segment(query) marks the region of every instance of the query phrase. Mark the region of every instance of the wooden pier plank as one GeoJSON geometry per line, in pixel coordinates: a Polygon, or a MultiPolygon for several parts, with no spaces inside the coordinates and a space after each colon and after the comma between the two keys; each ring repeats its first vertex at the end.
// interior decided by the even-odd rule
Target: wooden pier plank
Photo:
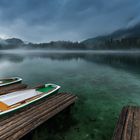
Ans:
{"type": "Polygon", "coordinates": [[[134,110],[135,108],[134,113],[134,117],[133,126],[132,130],[133,128],[132,135],[133,140],[137,140],[138,137],[140,140],[140,111],[139,107],[135,107],[134,110]]]}
{"type": "Polygon", "coordinates": [[[134,107],[130,106],[127,106],[123,108],[120,115],[118,122],[116,126],[112,140],[140,140],[140,107],[132,106],[134,107]]]}
{"type": "Polygon", "coordinates": [[[9,140],[7,139],[11,140],[15,140],[19,139],[28,133],[32,130],[34,129],[41,124],[54,116],[58,113],[62,111],[62,110],[66,108],[75,102],[75,99],[74,98],[70,100],[66,103],[58,107],[53,110],[49,111],[51,112],[49,113],[46,112],[46,116],[44,113],[44,116],[40,117],[38,120],[34,121],[27,126],[26,127],[22,127],[22,129],[17,132],[13,135],[10,137],[6,139],[9,140]]]}
{"type": "Polygon", "coordinates": [[[127,140],[131,140],[132,134],[133,122],[134,116],[133,118],[134,114],[134,109],[131,107],[129,107],[126,118],[125,121],[126,119],[124,126],[122,137],[122,139],[127,140]]]}
{"type": "Polygon", "coordinates": [[[113,140],[117,140],[117,139],[120,140],[121,140],[123,132],[125,122],[127,114],[128,108],[127,107],[123,107],[123,108],[120,115],[114,132],[113,140]],[[114,139],[114,138],[115,138],[115,139],[114,139]]]}

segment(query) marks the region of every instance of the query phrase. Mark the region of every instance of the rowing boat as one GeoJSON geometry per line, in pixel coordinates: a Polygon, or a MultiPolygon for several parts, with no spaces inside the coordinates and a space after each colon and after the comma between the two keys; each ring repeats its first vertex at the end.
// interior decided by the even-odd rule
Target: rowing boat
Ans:
{"type": "Polygon", "coordinates": [[[46,84],[38,88],[33,89],[29,89],[13,92],[10,93],[5,95],[1,95],[0,98],[0,116],[13,112],[27,106],[36,102],[45,98],[46,98],[51,95],[57,93],[60,88],[60,86],[53,84],[46,84]]]}
{"type": "Polygon", "coordinates": [[[13,77],[9,78],[6,78],[0,79],[0,87],[1,87],[13,84],[18,83],[19,83],[23,80],[19,77],[13,77]]]}

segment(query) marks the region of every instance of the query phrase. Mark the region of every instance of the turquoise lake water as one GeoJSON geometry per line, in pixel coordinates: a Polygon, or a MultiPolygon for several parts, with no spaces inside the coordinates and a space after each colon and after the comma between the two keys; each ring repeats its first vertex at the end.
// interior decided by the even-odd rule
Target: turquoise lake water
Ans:
{"type": "MultiPolygon", "coordinates": [[[[23,82],[28,84],[32,86],[43,83],[55,83],[61,86],[61,91],[70,92],[77,95],[79,98],[75,105],[72,108],[71,113],[68,119],[63,119],[62,114],[53,118],[47,123],[44,124],[31,133],[30,139],[37,140],[104,140],[110,140],[112,136],[116,121],[121,110],[124,105],[140,105],[140,61],[140,53],[123,53],[119,52],[115,53],[109,52],[111,53],[104,52],[100,53],[94,52],[76,52],[78,53],[70,52],[71,53],[65,52],[36,52],[17,52],[0,52],[0,77],[19,76],[23,78],[23,82]],[[50,131],[50,126],[53,126],[50,131]],[[55,122],[57,124],[52,124],[55,122]]],[[[28,138],[28,135],[23,139],[28,138]]]]}

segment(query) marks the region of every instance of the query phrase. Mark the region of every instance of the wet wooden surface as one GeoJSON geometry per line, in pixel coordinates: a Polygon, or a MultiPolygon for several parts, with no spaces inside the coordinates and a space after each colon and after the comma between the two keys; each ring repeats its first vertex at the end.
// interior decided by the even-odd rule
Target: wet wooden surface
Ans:
{"type": "Polygon", "coordinates": [[[58,113],[66,108],[75,102],[77,98],[76,96],[68,93],[59,93],[57,94],[56,94],[34,104],[23,109],[22,109],[15,113],[10,115],[10,116],[1,117],[0,120],[0,140],[15,140],[19,139],[41,124],[46,121],[50,118],[54,116],[58,113]]]}
{"type": "Polygon", "coordinates": [[[119,119],[116,126],[112,140],[140,140],[140,107],[132,106],[127,106],[123,108],[119,117],[119,119]]]}
{"type": "Polygon", "coordinates": [[[19,84],[14,84],[6,86],[0,87],[0,95],[5,94],[11,92],[18,91],[16,90],[21,90],[27,88],[27,85],[25,84],[17,83],[19,84]]]}

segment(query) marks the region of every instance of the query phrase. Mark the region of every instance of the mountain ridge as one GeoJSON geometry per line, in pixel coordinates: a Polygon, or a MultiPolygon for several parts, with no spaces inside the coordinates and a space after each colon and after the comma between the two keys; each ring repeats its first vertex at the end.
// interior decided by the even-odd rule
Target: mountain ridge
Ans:
{"type": "Polygon", "coordinates": [[[108,39],[112,39],[110,38],[114,39],[118,39],[129,38],[140,38],[140,23],[138,24],[137,24],[134,26],[128,28],[122,29],[117,30],[112,33],[111,33],[107,35],[103,35],[87,39],[81,42],[85,43],[85,42],[93,40],[93,43],[98,41],[102,41],[108,39]]]}

